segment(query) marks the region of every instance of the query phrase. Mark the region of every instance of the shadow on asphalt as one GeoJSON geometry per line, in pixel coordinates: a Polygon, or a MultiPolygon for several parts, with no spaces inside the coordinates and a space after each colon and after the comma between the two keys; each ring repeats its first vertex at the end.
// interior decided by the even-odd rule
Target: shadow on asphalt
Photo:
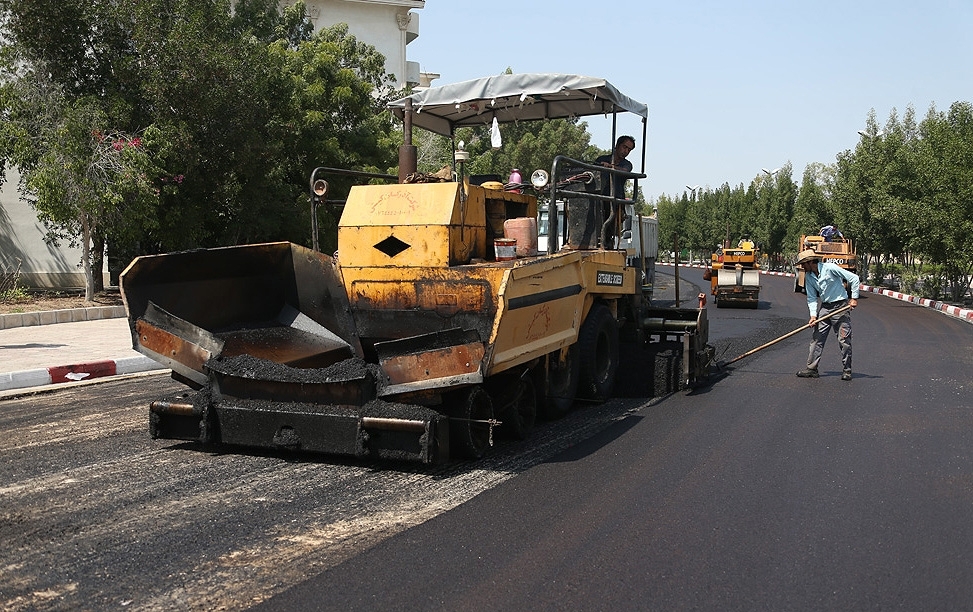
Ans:
{"type": "Polygon", "coordinates": [[[543,463],[562,463],[580,460],[597,451],[621,437],[645,417],[634,414],[629,414],[595,435],[548,459],[543,463]]]}

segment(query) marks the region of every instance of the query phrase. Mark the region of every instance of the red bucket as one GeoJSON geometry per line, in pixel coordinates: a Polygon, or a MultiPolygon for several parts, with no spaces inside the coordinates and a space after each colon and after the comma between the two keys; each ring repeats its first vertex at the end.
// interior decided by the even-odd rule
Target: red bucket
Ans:
{"type": "Polygon", "coordinates": [[[516,259],[516,249],[517,243],[516,239],[510,238],[498,238],[494,240],[495,255],[497,261],[507,261],[516,259]]]}

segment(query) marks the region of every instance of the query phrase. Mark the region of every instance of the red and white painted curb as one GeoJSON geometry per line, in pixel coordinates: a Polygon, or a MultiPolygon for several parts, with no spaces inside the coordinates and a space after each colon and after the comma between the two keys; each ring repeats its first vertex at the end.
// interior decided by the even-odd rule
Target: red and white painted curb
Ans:
{"type": "Polygon", "coordinates": [[[973,323],[973,310],[959,307],[926,298],[921,298],[907,294],[890,290],[885,288],[868,286],[863,284],[861,290],[868,291],[872,293],[876,293],[899,300],[909,302],[920,306],[937,310],[953,317],[958,318],[973,323]]]}
{"type": "Polygon", "coordinates": [[[55,384],[90,380],[96,378],[165,369],[157,362],[142,354],[137,356],[44,368],[39,368],[8,373],[0,373],[0,391],[37,387],[55,384]]]}
{"type": "MultiPolygon", "coordinates": [[[[952,317],[973,323],[973,309],[959,307],[926,298],[922,298],[880,287],[876,287],[863,284],[860,287],[860,291],[879,294],[895,299],[939,311],[952,317]]],[[[778,276],[795,276],[789,272],[779,272],[760,270],[760,274],[778,276]]],[[[681,264],[680,267],[688,267],[704,269],[708,266],[697,264],[681,264]]],[[[673,263],[663,263],[659,265],[673,266],[673,263]]]]}

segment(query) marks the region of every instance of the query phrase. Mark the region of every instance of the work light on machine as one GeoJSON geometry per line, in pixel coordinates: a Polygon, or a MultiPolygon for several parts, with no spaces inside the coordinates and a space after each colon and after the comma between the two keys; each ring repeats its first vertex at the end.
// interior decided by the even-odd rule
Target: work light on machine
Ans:
{"type": "Polygon", "coordinates": [[[537,169],[532,173],[531,178],[531,183],[535,188],[539,189],[544,187],[548,184],[549,180],[549,173],[542,169],[537,169]]]}

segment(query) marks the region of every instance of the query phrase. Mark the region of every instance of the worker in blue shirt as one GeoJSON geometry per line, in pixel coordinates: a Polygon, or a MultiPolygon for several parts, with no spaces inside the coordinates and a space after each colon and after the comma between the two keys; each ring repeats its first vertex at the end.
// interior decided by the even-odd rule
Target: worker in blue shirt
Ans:
{"type": "Polygon", "coordinates": [[[823,227],[819,230],[819,234],[824,237],[826,242],[830,242],[844,238],[837,225],[838,224],[831,224],[823,227]]]}
{"type": "Polygon", "coordinates": [[[797,376],[804,378],[819,378],[818,367],[827,338],[832,329],[836,334],[842,360],[842,381],[850,381],[852,377],[852,333],[850,312],[846,311],[835,316],[830,316],[831,313],[846,306],[856,307],[859,294],[860,279],[857,275],[830,262],[822,262],[819,255],[812,248],[800,252],[797,263],[805,271],[805,285],[810,318],[808,326],[814,327],[806,368],[798,372],[797,376]],[[851,297],[845,286],[846,281],[850,285],[851,297]]]}

